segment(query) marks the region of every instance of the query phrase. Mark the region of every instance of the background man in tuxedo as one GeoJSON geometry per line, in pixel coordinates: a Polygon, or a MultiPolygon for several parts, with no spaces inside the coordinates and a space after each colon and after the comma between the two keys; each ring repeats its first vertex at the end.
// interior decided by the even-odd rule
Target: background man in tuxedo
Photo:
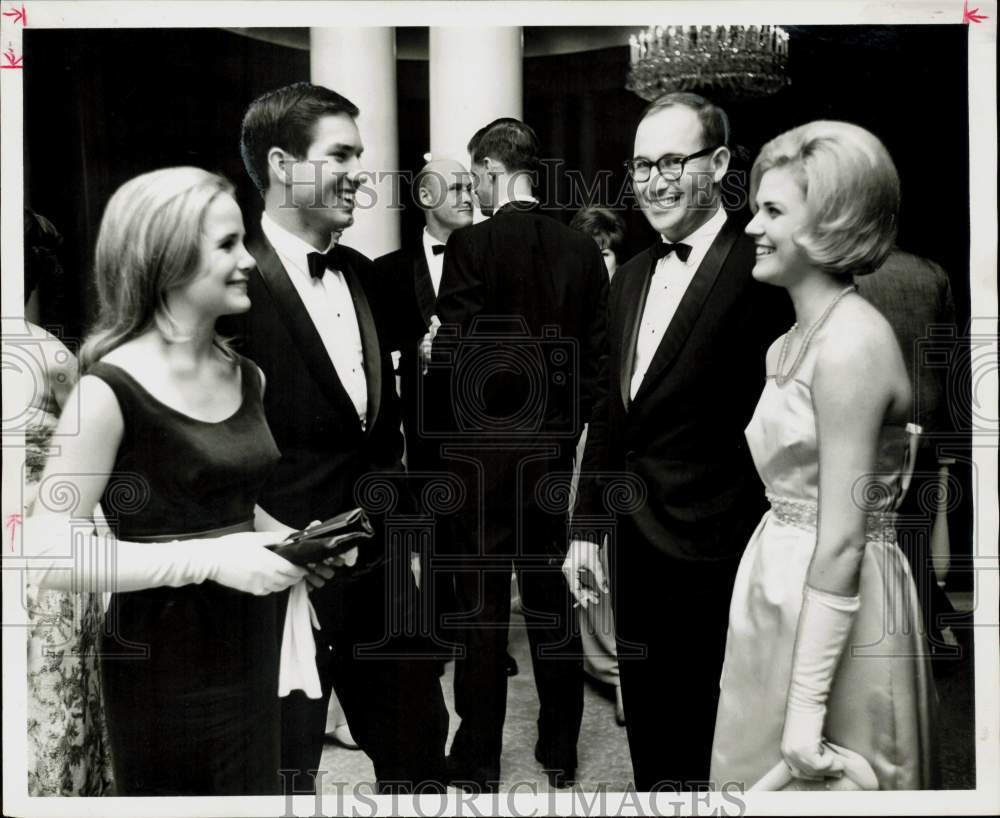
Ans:
{"type": "Polygon", "coordinates": [[[941,364],[942,359],[952,361],[958,346],[954,303],[948,275],[938,263],[896,248],[874,275],[856,277],[855,283],[860,293],[881,312],[893,328],[900,346],[914,392],[914,421],[923,428],[911,483],[898,512],[898,543],[910,561],[936,673],[955,667],[958,659],[967,658],[972,642],[967,624],[964,628],[948,597],[937,583],[936,573],[933,569],[931,547],[935,535],[948,541],[947,516],[939,521],[940,530],[935,530],[938,499],[947,496],[949,458],[938,459],[938,447],[943,440],[946,444],[955,430],[948,401],[947,367],[941,364]],[[959,643],[957,647],[946,644],[942,630],[950,626],[959,643]]]}
{"type": "MultiPolygon", "coordinates": [[[[742,435],[763,387],[765,350],[784,327],[780,291],[753,282],[754,244],[743,232],[743,223],[721,208],[720,185],[730,162],[728,119],[722,110],[697,95],[677,93],[661,97],[647,108],[637,128],[630,172],[640,206],[661,240],[619,268],[612,282],[609,306],[610,374],[606,462],[612,471],[623,470],[643,481],[646,499],[636,511],[619,515],[609,560],[620,663],[620,680],[636,786],[642,791],[672,782],[683,788],[708,778],[731,591],[739,558],[764,508],[763,490],[742,435]]],[[[597,599],[595,588],[606,590],[597,543],[574,539],[563,570],[581,605],[597,599]],[[591,589],[581,586],[590,572],[591,589]]]]}
{"type": "MultiPolygon", "coordinates": [[[[376,260],[380,290],[394,317],[390,322],[390,347],[400,352],[399,371],[407,465],[415,490],[425,483],[419,475],[439,474],[446,469],[440,455],[440,438],[424,436],[424,424],[434,425],[434,411],[424,387],[430,334],[437,326],[436,303],[443,270],[445,244],[454,230],[471,225],[473,220],[471,174],[458,161],[439,158],[427,163],[415,179],[414,189],[417,202],[424,212],[426,225],[418,241],[406,242],[403,247],[376,260]]],[[[450,546],[450,527],[444,519],[437,519],[431,545],[420,554],[422,593],[430,596],[430,630],[435,642],[435,652],[442,660],[450,659],[454,642],[442,629],[442,618],[455,609],[453,578],[446,559],[454,551],[450,546]]],[[[434,515],[434,509],[424,509],[426,515],[434,515]]]]}
{"type": "MultiPolygon", "coordinates": [[[[251,275],[248,292],[253,305],[241,330],[246,352],[266,373],[265,412],[282,457],[264,489],[259,503],[280,521],[297,528],[365,503],[373,478],[402,485],[400,414],[388,349],[381,335],[382,312],[373,285],[373,262],[338,242],[341,232],[353,223],[354,194],[361,175],[362,141],[355,122],[357,106],[329,89],[300,82],[268,93],[251,103],[242,122],[241,150],[246,168],[265,199],[260,234],[247,244],[259,267],[251,275]]],[[[373,514],[377,539],[363,546],[354,572],[339,571],[332,581],[311,595],[322,628],[315,633],[323,697],[310,700],[299,690],[282,700],[282,767],[307,773],[319,767],[329,695],[334,684],[356,740],[373,761],[379,786],[407,788],[441,778],[448,719],[439,683],[417,637],[407,637],[416,606],[416,591],[405,554],[398,554],[385,537],[382,518],[373,514]]],[[[307,791],[313,783],[308,775],[298,775],[295,789],[307,791]]]]}
{"type": "Polygon", "coordinates": [[[442,325],[433,344],[434,378],[452,412],[453,435],[443,453],[449,465],[468,488],[467,498],[455,518],[454,536],[463,561],[455,577],[464,654],[456,660],[456,708],[462,720],[450,752],[451,781],[477,789],[493,789],[498,781],[507,689],[504,661],[511,602],[511,562],[517,572],[540,704],[536,756],[555,786],[566,786],[574,777],[583,704],[581,648],[571,599],[559,570],[566,550],[566,491],[553,490],[550,475],[556,473],[568,489],[576,443],[583,425],[603,400],[605,384],[607,274],[595,242],[544,215],[532,194],[531,175],[538,166],[538,141],[530,126],[508,118],[481,129],[470,145],[477,196],[488,221],[454,232],[448,242],[437,309],[442,325]]]}

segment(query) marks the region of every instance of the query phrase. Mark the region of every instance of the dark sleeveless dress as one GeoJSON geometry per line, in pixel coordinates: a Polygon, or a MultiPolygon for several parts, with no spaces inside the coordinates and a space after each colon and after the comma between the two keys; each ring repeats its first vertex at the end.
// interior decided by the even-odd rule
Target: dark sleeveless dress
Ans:
{"type": "MultiPolygon", "coordinates": [[[[276,606],[288,595],[254,596],[209,581],[200,584],[113,594],[100,644],[102,685],[112,750],[115,783],[118,795],[227,795],[280,793],[280,709],[277,695],[280,639],[276,606]]],[[[252,530],[253,508],[261,486],[280,456],[263,414],[259,373],[251,362],[241,357],[242,405],[231,417],[216,423],[198,421],[159,402],[123,369],[100,361],[88,371],[112,388],[124,417],[124,434],[101,503],[111,529],[123,541],[154,542],[204,536],[206,532],[252,530]]]]}

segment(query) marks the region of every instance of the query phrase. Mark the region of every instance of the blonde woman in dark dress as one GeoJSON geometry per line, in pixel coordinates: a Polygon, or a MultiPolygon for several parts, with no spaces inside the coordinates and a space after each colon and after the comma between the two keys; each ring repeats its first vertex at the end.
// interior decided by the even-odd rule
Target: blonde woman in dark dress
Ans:
{"type": "Polygon", "coordinates": [[[250,309],[245,280],[253,261],[244,248],[242,216],[226,180],[197,168],[180,167],[146,173],[121,186],[107,205],[97,242],[96,277],[101,317],[81,351],[82,375],[73,404],[79,407],[78,432],[65,438],[58,455],[49,460],[39,488],[39,509],[25,528],[25,548],[43,557],[74,553],[73,570],[50,570],[44,582],[49,588],[114,591],[102,634],[100,666],[118,795],[226,795],[280,793],[278,663],[281,592],[302,581],[308,573],[266,549],[289,531],[254,505],[258,490],[279,456],[262,411],[263,376],[253,363],[233,353],[215,333],[216,318],[250,309]],[[113,536],[97,536],[91,511],[100,502],[113,536]]]}

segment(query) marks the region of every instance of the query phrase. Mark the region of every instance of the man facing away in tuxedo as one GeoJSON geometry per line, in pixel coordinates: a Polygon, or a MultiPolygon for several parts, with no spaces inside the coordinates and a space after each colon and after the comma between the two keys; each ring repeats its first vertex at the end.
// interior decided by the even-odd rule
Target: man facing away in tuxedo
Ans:
{"type": "Polygon", "coordinates": [[[360,505],[369,507],[376,531],[375,539],[362,545],[354,571],[342,571],[310,596],[321,627],[315,634],[322,696],[314,700],[298,689],[282,700],[282,768],[298,772],[288,786],[307,793],[317,784],[309,774],[320,766],[329,697],[334,686],[358,744],[372,759],[380,790],[419,788],[423,782],[441,782],[448,717],[438,679],[413,626],[418,597],[406,556],[387,537],[384,508],[370,508],[377,495],[393,494],[406,512],[399,405],[382,325],[385,319],[376,291],[372,261],[337,241],[354,220],[354,196],[361,179],[362,142],[355,120],[359,108],[327,87],[299,83],[266,93],[249,105],[242,124],[241,151],[247,170],[265,200],[259,234],[246,244],[258,263],[247,288],[253,306],[239,330],[246,352],[266,375],[265,412],[282,456],[258,502],[279,520],[297,529],[360,505]]]}
{"type": "MultiPolygon", "coordinates": [[[[721,207],[721,186],[730,161],[728,118],[720,108],[694,94],[676,93],[659,98],[646,109],[635,133],[634,158],[627,163],[638,203],[660,240],[619,268],[611,284],[608,324],[610,337],[607,466],[642,481],[645,500],[620,515],[609,543],[609,571],[620,663],[620,679],[630,751],[637,789],[690,788],[707,781],[732,587],[739,558],[764,508],[763,488],[755,472],[743,434],[763,387],[766,348],[792,318],[779,290],[756,283],[751,276],[755,250],[740,221],[721,207]]],[[[609,589],[600,566],[599,542],[573,540],[563,568],[575,596],[584,605],[609,589]]]]}
{"type": "Polygon", "coordinates": [[[535,755],[554,786],[567,786],[574,778],[583,705],[582,660],[576,614],[560,569],[566,550],[567,497],[576,443],[584,423],[603,412],[605,382],[607,273],[595,242],[545,215],[532,193],[531,176],[539,165],[538,141],[530,126],[505,118],[480,129],[470,145],[477,196],[488,221],[455,231],[447,243],[437,309],[441,324],[434,342],[431,375],[442,406],[450,407],[451,436],[441,449],[449,468],[467,487],[467,496],[453,519],[453,534],[461,563],[456,573],[460,650],[455,675],[456,709],[462,720],[450,751],[449,772],[452,783],[473,790],[495,790],[499,779],[507,690],[504,662],[510,616],[512,563],[517,575],[540,705],[535,755]]]}
{"type": "MultiPolygon", "coordinates": [[[[436,313],[436,303],[442,275],[445,245],[454,230],[471,225],[473,220],[471,174],[458,162],[451,159],[437,159],[426,163],[414,181],[415,198],[424,213],[425,225],[418,241],[407,241],[402,248],[375,260],[380,290],[391,309],[389,348],[400,353],[398,370],[402,403],[407,468],[416,492],[424,496],[423,488],[446,469],[440,455],[440,438],[425,435],[426,425],[433,425],[434,410],[424,385],[430,344],[439,322],[436,313]]],[[[454,640],[444,633],[442,625],[455,606],[452,572],[450,568],[450,526],[436,508],[424,508],[425,515],[436,517],[432,540],[420,554],[421,588],[429,614],[428,627],[443,669],[443,661],[451,658],[454,640]]]]}

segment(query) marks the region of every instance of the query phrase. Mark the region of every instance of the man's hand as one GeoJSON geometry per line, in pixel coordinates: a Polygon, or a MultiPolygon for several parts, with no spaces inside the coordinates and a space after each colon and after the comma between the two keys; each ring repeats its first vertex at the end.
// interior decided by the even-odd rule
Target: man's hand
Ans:
{"type": "MultiPolygon", "coordinates": [[[[311,563],[306,566],[308,572],[305,578],[309,586],[309,590],[321,588],[335,575],[335,567],[345,566],[350,567],[356,563],[358,552],[356,546],[348,551],[329,558],[318,563],[311,563]]],[[[315,520],[306,526],[306,530],[322,524],[321,520],[315,520]]],[[[289,534],[295,531],[290,529],[289,534]]]]}
{"type": "Polygon", "coordinates": [[[432,345],[441,324],[440,320],[436,315],[432,315],[430,319],[430,329],[422,338],[419,348],[419,355],[422,365],[422,374],[426,375],[428,370],[432,352],[432,345]]]}
{"type": "Polygon", "coordinates": [[[588,603],[599,603],[601,594],[607,593],[609,589],[601,562],[599,545],[590,541],[582,540],[572,540],[562,567],[562,571],[572,594],[580,606],[586,607],[588,603]]]}

